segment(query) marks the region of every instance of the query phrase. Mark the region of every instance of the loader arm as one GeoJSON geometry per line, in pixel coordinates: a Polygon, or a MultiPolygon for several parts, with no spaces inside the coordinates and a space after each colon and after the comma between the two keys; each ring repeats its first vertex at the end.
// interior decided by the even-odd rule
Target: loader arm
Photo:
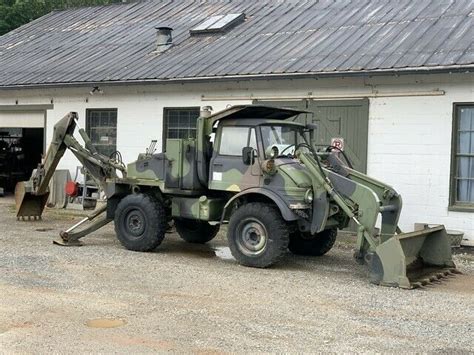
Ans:
{"type": "Polygon", "coordinates": [[[334,153],[326,157],[326,164],[324,168],[318,162],[318,157],[308,153],[299,152],[298,156],[311,173],[313,181],[313,190],[324,188],[332,200],[336,202],[343,212],[357,224],[357,241],[355,257],[359,262],[368,264],[370,272],[371,281],[377,284],[407,288],[414,288],[435,281],[452,273],[458,272],[453,261],[448,237],[444,226],[440,226],[410,233],[401,233],[398,224],[402,206],[401,196],[390,186],[348,167],[334,153]],[[381,218],[381,227],[379,232],[375,227],[379,214],[381,218]]]}
{"type": "Polygon", "coordinates": [[[85,144],[83,147],[73,136],[77,126],[78,115],[74,112],[70,112],[54,126],[53,137],[45,157],[43,161],[33,173],[29,181],[18,183],[15,189],[15,195],[17,210],[17,218],[32,217],[40,219],[49,195],[49,184],[60,161],[68,148],[84,166],[98,186],[104,189],[106,179],[117,177],[117,170],[125,174],[126,170],[124,165],[120,162],[105,156],[98,153],[84,130],[79,127],[79,133],[85,144]]]}

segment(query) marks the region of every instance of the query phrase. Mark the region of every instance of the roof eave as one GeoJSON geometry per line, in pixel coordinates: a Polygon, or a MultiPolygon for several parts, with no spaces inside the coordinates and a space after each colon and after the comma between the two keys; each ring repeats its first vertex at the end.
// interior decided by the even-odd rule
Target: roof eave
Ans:
{"type": "Polygon", "coordinates": [[[236,75],[209,76],[160,79],[161,78],[147,79],[112,80],[77,82],[32,83],[9,85],[0,85],[0,89],[20,89],[27,88],[31,89],[46,88],[75,87],[81,87],[95,85],[120,86],[121,85],[144,85],[174,83],[205,82],[219,81],[252,80],[292,79],[295,78],[307,78],[348,77],[371,76],[385,76],[402,75],[425,74],[462,73],[469,73],[474,71],[474,63],[467,65],[438,66],[424,67],[415,67],[367,70],[349,71],[313,72],[297,73],[280,73],[258,74],[236,75]]]}

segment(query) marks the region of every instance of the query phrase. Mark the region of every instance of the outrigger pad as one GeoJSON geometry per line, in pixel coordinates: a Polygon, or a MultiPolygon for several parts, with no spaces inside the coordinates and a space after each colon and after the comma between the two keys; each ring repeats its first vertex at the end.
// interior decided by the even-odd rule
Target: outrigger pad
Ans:
{"type": "Polygon", "coordinates": [[[29,219],[33,218],[36,219],[38,218],[41,219],[42,214],[47,202],[49,196],[49,192],[43,195],[35,195],[27,191],[29,190],[25,183],[26,182],[17,182],[15,189],[15,196],[17,215],[17,219],[25,219],[26,216],[29,219]]]}
{"type": "Polygon", "coordinates": [[[449,275],[456,273],[460,273],[456,268],[452,259],[450,242],[444,226],[441,225],[436,227],[413,232],[396,235],[377,246],[374,254],[369,259],[369,265],[371,276],[371,282],[377,284],[411,289],[432,282],[449,275]]]}
{"type": "Polygon", "coordinates": [[[84,246],[82,242],[78,240],[66,241],[60,237],[53,240],[53,244],[61,246],[70,247],[84,246]]]}

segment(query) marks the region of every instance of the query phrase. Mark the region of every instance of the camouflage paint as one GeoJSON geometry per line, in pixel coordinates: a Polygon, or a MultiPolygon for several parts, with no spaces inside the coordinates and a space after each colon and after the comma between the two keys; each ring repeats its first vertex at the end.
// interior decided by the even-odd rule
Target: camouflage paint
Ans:
{"type": "Polygon", "coordinates": [[[226,201],[221,198],[209,198],[203,195],[198,198],[184,197],[172,197],[171,204],[172,216],[177,217],[210,221],[217,221],[220,219],[224,205],[226,201]]]}

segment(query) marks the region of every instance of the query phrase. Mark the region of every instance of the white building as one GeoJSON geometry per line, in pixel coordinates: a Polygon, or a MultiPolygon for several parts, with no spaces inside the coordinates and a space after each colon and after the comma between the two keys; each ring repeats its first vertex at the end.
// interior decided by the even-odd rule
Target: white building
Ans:
{"type": "MultiPolygon", "coordinates": [[[[201,107],[209,105],[216,111],[232,105],[257,103],[304,108],[315,113],[299,119],[319,122],[319,141],[328,144],[332,138],[344,137],[345,149],[357,168],[393,186],[403,195],[404,205],[400,223],[402,229],[411,230],[415,222],[442,223],[450,229],[463,230],[467,238],[474,240],[474,22],[472,1],[421,0],[405,6],[392,1],[362,2],[337,1],[331,2],[218,1],[200,3],[184,1],[147,1],[129,4],[54,12],[0,38],[0,132],[40,132],[45,138],[38,140],[39,150],[44,150],[51,138],[53,125],[69,111],[79,112],[81,123],[104,152],[121,151],[125,161],[132,161],[156,138],[161,149],[164,137],[186,137],[193,134],[193,125],[201,107]],[[166,29],[157,31],[154,25],[166,25],[175,28],[170,38],[166,29]]],[[[71,154],[66,154],[60,165],[74,172],[78,163],[71,154]]]]}

